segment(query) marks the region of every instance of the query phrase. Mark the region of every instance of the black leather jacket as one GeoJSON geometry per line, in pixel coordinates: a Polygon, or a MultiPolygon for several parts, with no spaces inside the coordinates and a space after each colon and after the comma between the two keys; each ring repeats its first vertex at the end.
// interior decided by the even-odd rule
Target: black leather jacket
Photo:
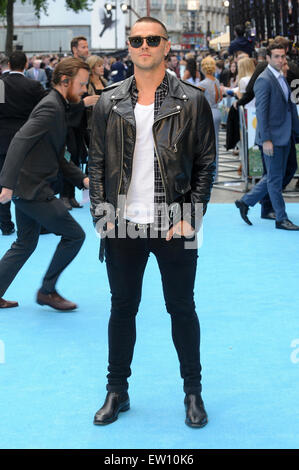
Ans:
{"type": "MultiPolygon", "coordinates": [[[[156,153],[158,158],[168,205],[178,202],[191,202],[191,208],[196,203],[203,203],[204,209],[209,201],[215,172],[215,138],[213,120],[210,107],[202,92],[196,87],[167,73],[169,85],[169,91],[161,106],[153,126],[153,133],[156,153]]],[[[108,202],[117,208],[118,194],[127,194],[132,174],[132,166],[136,133],[136,127],[130,92],[133,76],[129,78],[119,84],[105,89],[94,109],[89,160],[89,168],[91,211],[94,221],[97,221],[96,210],[97,205],[104,202],[108,202]]]]}

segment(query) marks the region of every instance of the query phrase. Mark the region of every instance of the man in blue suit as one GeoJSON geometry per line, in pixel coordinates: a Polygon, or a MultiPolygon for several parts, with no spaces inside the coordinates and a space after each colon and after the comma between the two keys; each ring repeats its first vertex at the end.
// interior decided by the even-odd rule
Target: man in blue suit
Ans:
{"type": "Polygon", "coordinates": [[[42,86],[46,89],[48,79],[45,70],[40,68],[41,61],[36,59],[33,63],[33,67],[27,70],[25,76],[32,79],[40,82],[42,86]]]}
{"type": "Polygon", "coordinates": [[[257,126],[256,133],[256,144],[262,148],[266,170],[265,174],[260,181],[251,191],[235,202],[242,218],[247,224],[252,225],[247,216],[249,208],[261,200],[268,191],[276,217],[276,228],[287,230],[299,230],[299,226],[293,224],[287,217],[284,200],[282,194],[283,181],[292,138],[299,139],[299,121],[296,106],[291,100],[291,91],[282,73],[282,68],[286,60],[284,45],[279,42],[274,41],[268,48],[269,62],[265,70],[258,78],[254,86],[256,101],[257,126]]]}

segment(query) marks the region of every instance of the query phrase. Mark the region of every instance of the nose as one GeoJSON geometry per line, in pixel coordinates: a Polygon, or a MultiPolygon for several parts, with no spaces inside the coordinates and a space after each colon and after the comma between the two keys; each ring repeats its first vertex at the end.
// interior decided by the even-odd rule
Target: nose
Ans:
{"type": "Polygon", "coordinates": [[[148,46],[145,38],[141,39],[143,40],[141,47],[144,47],[142,48],[146,47],[147,49],[148,46]]]}

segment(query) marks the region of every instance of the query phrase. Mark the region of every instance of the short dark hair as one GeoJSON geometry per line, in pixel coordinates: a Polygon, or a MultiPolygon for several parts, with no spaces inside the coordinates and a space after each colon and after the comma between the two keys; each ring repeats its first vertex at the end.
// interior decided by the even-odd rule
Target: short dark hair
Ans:
{"type": "Polygon", "coordinates": [[[267,54],[270,58],[272,54],[272,50],[277,49],[283,49],[285,52],[286,50],[285,44],[281,41],[279,40],[275,40],[271,42],[267,48],[267,54]]]}
{"type": "Polygon", "coordinates": [[[59,85],[61,82],[62,76],[67,76],[71,81],[75,77],[80,69],[84,69],[90,72],[90,69],[87,63],[80,59],[74,58],[65,58],[58,63],[53,73],[52,81],[53,85],[59,85]]]}
{"type": "Polygon", "coordinates": [[[136,24],[143,22],[150,23],[155,23],[159,24],[164,31],[167,38],[168,38],[168,34],[166,26],[159,20],[153,17],[149,16],[145,16],[138,19],[135,23],[136,24]]]}
{"type": "Polygon", "coordinates": [[[243,25],[236,25],[234,29],[234,30],[239,37],[244,35],[245,31],[245,29],[243,25]]]}
{"type": "Polygon", "coordinates": [[[25,68],[27,62],[27,58],[24,52],[20,51],[14,51],[9,57],[9,58],[10,69],[13,71],[17,70],[18,71],[23,71],[25,68]]]}
{"type": "Polygon", "coordinates": [[[73,49],[74,47],[77,48],[79,43],[79,41],[87,41],[86,37],[82,36],[78,36],[72,39],[70,47],[71,47],[71,51],[73,54],[73,49]]]}

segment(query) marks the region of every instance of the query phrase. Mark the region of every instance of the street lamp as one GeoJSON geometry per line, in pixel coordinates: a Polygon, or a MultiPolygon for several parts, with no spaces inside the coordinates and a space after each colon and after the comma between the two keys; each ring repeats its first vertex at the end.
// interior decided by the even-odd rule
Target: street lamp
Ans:
{"type": "Polygon", "coordinates": [[[105,6],[106,11],[109,13],[114,9],[116,9],[116,6],[110,3],[105,3],[104,8],[105,6]]]}
{"type": "Polygon", "coordinates": [[[132,6],[127,4],[128,3],[121,3],[120,6],[121,9],[124,14],[125,14],[130,10],[139,18],[141,18],[141,16],[136,12],[132,6]]]}
{"type": "Polygon", "coordinates": [[[223,3],[223,6],[226,8],[228,8],[230,4],[229,0],[225,0],[223,3]]]}

